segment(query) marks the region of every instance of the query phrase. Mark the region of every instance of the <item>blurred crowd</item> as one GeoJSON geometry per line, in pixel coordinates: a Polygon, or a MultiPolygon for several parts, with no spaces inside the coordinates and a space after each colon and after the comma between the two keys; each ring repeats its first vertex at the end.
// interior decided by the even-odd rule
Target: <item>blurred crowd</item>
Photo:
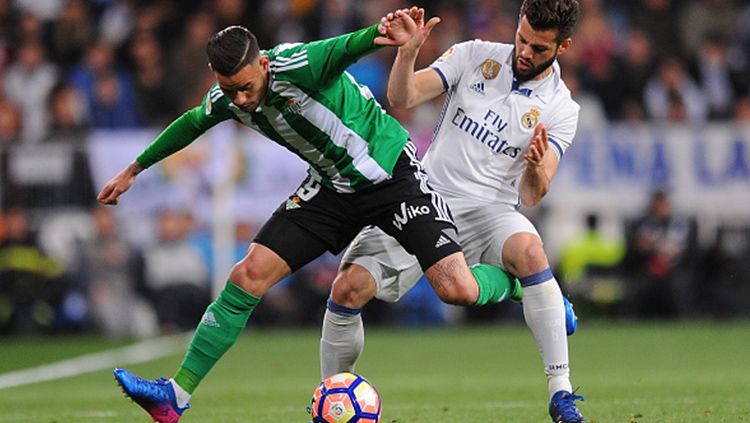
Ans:
{"type": "MultiPolygon", "coordinates": [[[[49,153],[42,165],[50,169],[72,168],[66,188],[42,191],[16,186],[3,170],[0,191],[3,202],[0,217],[0,334],[95,329],[114,336],[138,336],[192,328],[211,297],[210,282],[214,264],[210,232],[186,210],[169,207],[153,215],[153,239],[144,244],[133,243],[111,209],[92,206],[95,192],[80,145],[92,129],[162,128],[185,110],[198,104],[214,80],[206,64],[205,43],[216,30],[232,24],[245,25],[256,34],[262,47],[334,36],[377,22],[384,12],[412,4],[399,0],[0,0],[0,169],[31,169],[26,175],[34,181],[34,163],[23,162],[22,146],[66,147],[66,154],[49,153]],[[67,220],[59,206],[85,206],[85,212],[67,220]],[[71,242],[62,243],[60,233],[73,234],[71,242]]],[[[615,121],[699,124],[709,121],[750,122],[750,3],[737,0],[581,0],[583,13],[570,50],[559,58],[566,82],[582,108],[580,125],[596,126],[615,121]]],[[[587,216],[585,233],[565,247],[558,264],[561,281],[582,308],[609,315],[648,316],[747,315],[747,280],[750,233],[719,233],[714,246],[698,247],[695,221],[671,211],[668,193],[656,192],[642,217],[624,223],[625,240],[606,240],[597,232],[597,215],[587,216]]],[[[425,67],[455,42],[476,38],[512,43],[517,23],[519,0],[433,0],[412,2],[442,20],[422,50],[416,66],[425,67]]],[[[318,324],[338,259],[327,255],[269,292],[258,312],[257,324],[318,324]]],[[[440,323],[452,318],[422,283],[398,306],[376,304],[368,312],[372,320],[440,323]]],[[[354,64],[349,70],[387,106],[384,96],[394,49],[385,49],[354,64]]],[[[411,132],[423,152],[440,108],[438,101],[413,110],[390,110],[411,132]]],[[[236,231],[236,256],[241,258],[259,222],[239,222],[236,231]]],[[[519,307],[504,305],[467,315],[485,319],[507,314],[518,317],[519,307]]]]}
{"type": "MultiPolygon", "coordinates": [[[[217,30],[231,24],[244,24],[256,33],[263,48],[282,42],[310,40],[337,35],[378,21],[384,12],[409,5],[401,0],[366,1],[336,0],[186,0],[0,0],[0,143],[38,142],[63,136],[75,137],[77,132],[90,128],[126,128],[164,125],[184,110],[197,104],[213,80],[205,62],[205,41],[217,30]]],[[[647,0],[619,1],[581,0],[583,13],[574,38],[574,47],[560,59],[566,80],[586,111],[582,117],[593,120],[662,120],[692,122],[727,119],[750,120],[750,3],[730,0],[647,0]]],[[[443,20],[423,49],[417,66],[425,66],[453,43],[475,38],[505,42],[513,41],[519,4],[518,0],[432,0],[415,2],[443,20]]],[[[393,49],[386,49],[379,54],[364,59],[350,70],[382,100],[393,49]]],[[[407,121],[414,118],[410,112],[398,111],[399,117],[407,121]]]]}

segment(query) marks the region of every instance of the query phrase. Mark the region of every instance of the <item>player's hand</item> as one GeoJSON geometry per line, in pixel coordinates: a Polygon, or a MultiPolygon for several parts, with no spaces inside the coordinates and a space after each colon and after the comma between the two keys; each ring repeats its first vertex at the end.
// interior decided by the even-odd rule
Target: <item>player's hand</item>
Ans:
{"type": "Polygon", "coordinates": [[[128,166],[106,183],[97,197],[97,201],[106,205],[117,205],[119,197],[130,188],[133,184],[137,175],[143,169],[135,162],[128,166]]]}
{"type": "Polygon", "coordinates": [[[433,17],[425,25],[424,20],[424,8],[413,7],[409,9],[401,9],[388,14],[381,19],[378,29],[384,37],[380,37],[376,38],[375,43],[379,45],[384,45],[395,46],[417,50],[421,47],[432,30],[441,20],[437,17],[433,17]]]}
{"type": "Polygon", "coordinates": [[[526,167],[537,168],[543,166],[543,159],[549,147],[548,137],[546,128],[543,123],[539,123],[535,128],[534,136],[531,141],[529,148],[524,154],[523,156],[526,167]]]}

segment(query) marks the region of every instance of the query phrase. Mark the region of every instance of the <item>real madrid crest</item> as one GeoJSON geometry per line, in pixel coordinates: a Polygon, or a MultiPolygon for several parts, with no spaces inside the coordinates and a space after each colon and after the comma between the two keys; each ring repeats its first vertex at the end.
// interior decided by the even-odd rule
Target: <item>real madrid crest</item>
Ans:
{"type": "Polygon", "coordinates": [[[528,129],[534,128],[538,122],[538,118],[540,113],[538,109],[533,106],[530,111],[521,116],[521,125],[528,129]]]}
{"type": "Polygon", "coordinates": [[[486,59],[482,66],[481,71],[486,80],[491,80],[496,78],[501,68],[501,64],[498,62],[491,59],[486,59]]]}

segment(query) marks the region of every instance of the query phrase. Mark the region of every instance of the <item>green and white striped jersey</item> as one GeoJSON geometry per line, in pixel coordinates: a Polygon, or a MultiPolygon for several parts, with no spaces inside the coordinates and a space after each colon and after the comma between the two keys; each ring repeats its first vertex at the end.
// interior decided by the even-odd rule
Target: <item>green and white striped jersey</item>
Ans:
{"type": "Polygon", "coordinates": [[[377,35],[377,28],[373,26],[356,32],[328,39],[308,43],[282,44],[262,53],[270,58],[269,82],[267,92],[260,106],[254,112],[245,112],[232,103],[216,84],[209,90],[201,106],[189,112],[191,122],[201,133],[221,121],[234,119],[256,130],[296,154],[310,165],[309,173],[324,185],[338,192],[351,193],[389,179],[396,161],[408,139],[408,134],[397,121],[385,112],[367,87],[357,83],[345,69],[364,55],[378,49],[372,42],[377,35]]]}

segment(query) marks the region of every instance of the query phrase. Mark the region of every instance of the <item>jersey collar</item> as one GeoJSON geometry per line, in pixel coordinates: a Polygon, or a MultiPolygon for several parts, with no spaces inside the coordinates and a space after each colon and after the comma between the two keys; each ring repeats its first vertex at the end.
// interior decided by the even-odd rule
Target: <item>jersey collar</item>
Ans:
{"type": "Polygon", "coordinates": [[[560,69],[557,60],[552,65],[552,74],[541,81],[531,81],[527,83],[518,83],[513,75],[512,66],[514,48],[511,48],[506,58],[505,63],[511,78],[511,93],[516,93],[531,98],[537,98],[544,103],[547,103],[552,97],[560,78],[560,69]]]}

